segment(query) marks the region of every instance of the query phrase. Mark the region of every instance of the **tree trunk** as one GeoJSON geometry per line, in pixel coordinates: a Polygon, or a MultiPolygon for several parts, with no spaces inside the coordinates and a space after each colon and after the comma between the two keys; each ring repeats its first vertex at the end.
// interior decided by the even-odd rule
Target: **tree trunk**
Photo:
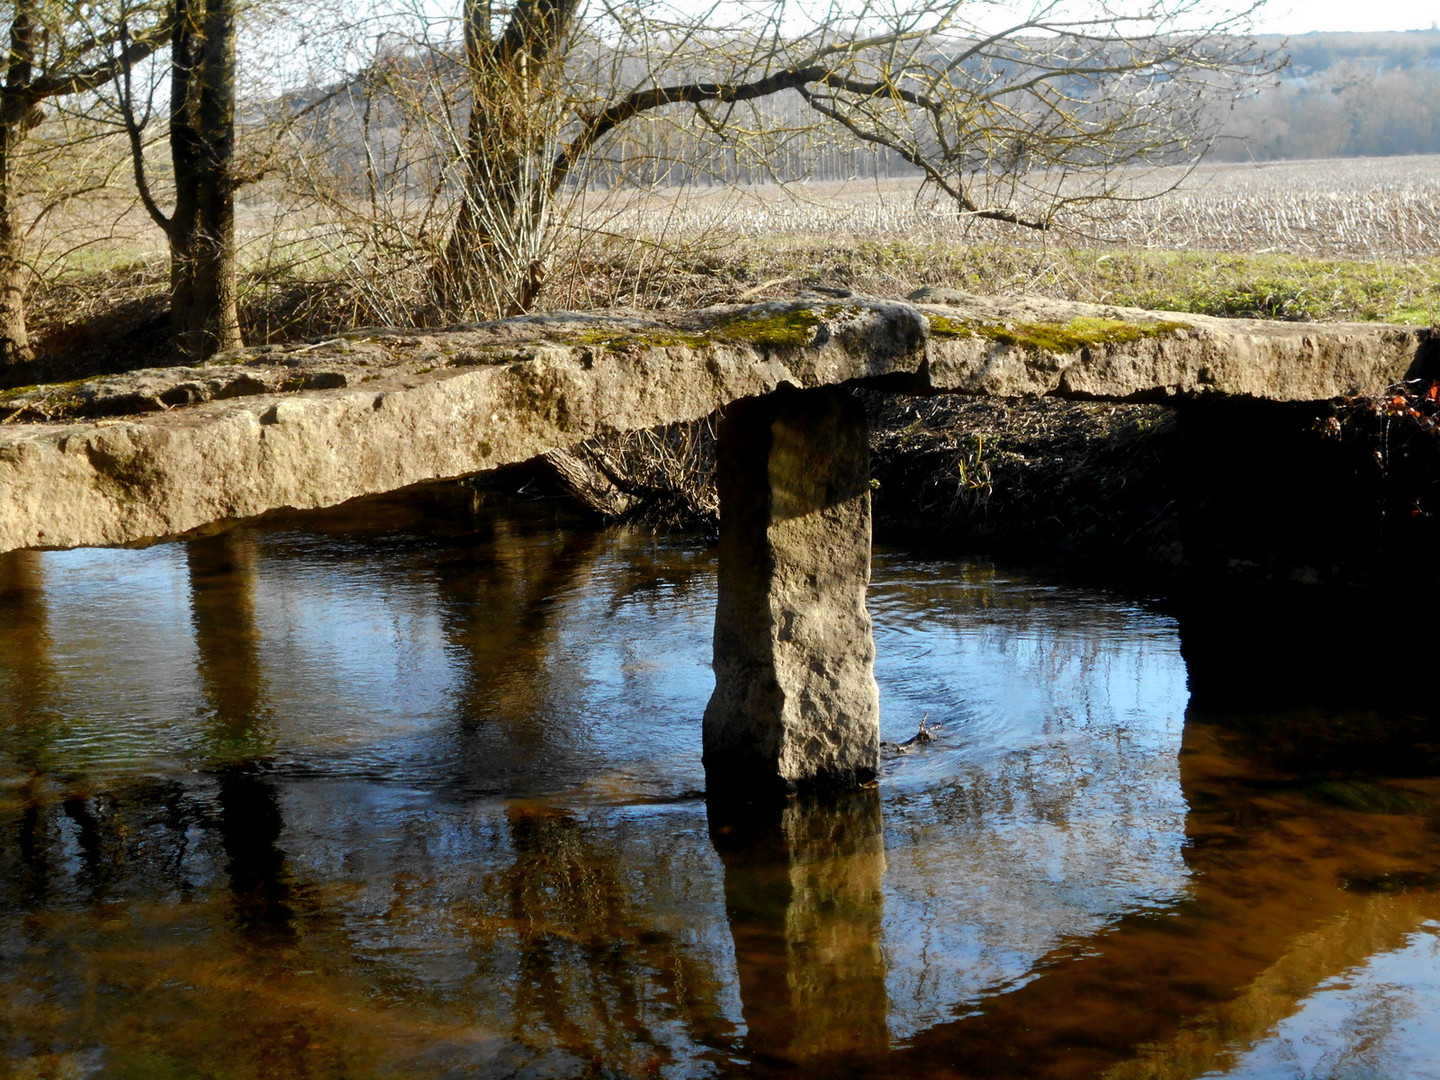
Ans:
{"type": "Polygon", "coordinates": [[[578,7],[578,0],[519,0],[501,39],[491,40],[489,0],[466,0],[466,50],[472,99],[463,158],[463,186],[457,218],[431,276],[434,296],[442,316],[469,318],[503,316],[525,311],[534,303],[542,284],[554,186],[551,167],[557,153],[561,126],[554,105],[566,38],[578,7]]]}
{"type": "Polygon", "coordinates": [[[544,149],[533,145],[537,133],[530,126],[523,101],[504,101],[512,87],[485,87],[488,100],[471,106],[470,129],[459,209],[442,255],[433,271],[433,293],[442,315],[464,319],[506,316],[522,313],[532,305],[543,281],[549,202],[544,175],[544,149]]]}
{"type": "Polygon", "coordinates": [[[13,155],[23,133],[20,125],[0,120],[0,370],[32,359],[26,325],[25,296],[29,275],[23,252],[23,235],[15,202],[13,155]]]}
{"type": "Polygon", "coordinates": [[[234,139],[236,17],[234,0],[176,0],[176,22],[173,36],[170,146],[176,186],[176,206],[168,228],[171,257],[171,328],[174,347],[184,359],[196,361],[242,344],[237,311],[234,193],[234,139]]]}
{"type": "Polygon", "coordinates": [[[13,10],[3,84],[0,88],[0,369],[27,361],[32,357],[25,320],[25,296],[29,275],[23,251],[23,232],[16,203],[16,159],[22,140],[36,119],[30,86],[33,74],[33,0],[20,0],[13,10]]]}
{"type": "Polygon", "coordinates": [[[617,485],[603,470],[587,459],[571,450],[550,450],[539,459],[551,472],[568,494],[587,510],[603,518],[617,519],[634,509],[640,500],[617,485]]]}

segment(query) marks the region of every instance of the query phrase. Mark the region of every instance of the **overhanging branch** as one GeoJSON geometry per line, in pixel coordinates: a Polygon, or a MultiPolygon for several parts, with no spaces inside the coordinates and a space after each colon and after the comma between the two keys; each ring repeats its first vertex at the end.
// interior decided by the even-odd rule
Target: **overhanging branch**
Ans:
{"type": "Polygon", "coordinates": [[[130,40],[118,56],[110,57],[79,70],[36,79],[28,84],[28,94],[36,101],[55,96],[65,96],[95,89],[115,79],[121,71],[128,70],[147,59],[169,41],[169,22],[156,26],[139,37],[130,40]]]}
{"type": "Polygon", "coordinates": [[[674,104],[730,103],[761,98],[790,89],[798,89],[825,78],[828,73],[824,67],[810,67],[794,70],[784,70],[750,83],[727,83],[701,82],[638,90],[584,121],[581,131],[557,157],[551,168],[551,190],[557,190],[578,160],[604,136],[622,124],[645,112],[674,104]]]}

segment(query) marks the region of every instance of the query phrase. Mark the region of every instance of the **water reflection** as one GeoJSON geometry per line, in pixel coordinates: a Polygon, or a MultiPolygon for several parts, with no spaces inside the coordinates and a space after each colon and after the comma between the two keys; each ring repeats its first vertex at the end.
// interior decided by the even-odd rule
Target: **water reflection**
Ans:
{"type": "Polygon", "coordinates": [[[6,615],[0,622],[0,723],[4,724],[7,751],[15,748],[12,738],[18,728],[39,718],[46,701],[53,674],[50,662],[51,645],[45,601],[45,581],[43,557],[39,552],[0,553],[0,607],[6,615]]]}
{"type": "MultiPolygon", "coordinates": [[[[1349,966],[1316,983],[1317,990],[1298,1011],[1288,1009],[1263,1031],[1255,1031],[1254,1046],[1236,1047],[1233,1042],[1213,1058],[1184,1062],[1188,1077],[1196,1063],[1209,1068],[1224,1064],[1230,1076],[1247,1079],[1355,1076],[1430,1077],[1437,1073],[1433,1049],[1440,1041],[1440,1013],[1431,1005],[1440,991],[1440,921],[1427,920],[1414,930],[1401,901],[1389,900],[1384,907],[1401,909],[1390,922],[1399,924],[1363,943],[1364,958],[1356,954],[1349,966]],[[1424,988],[1418,1000],[1413,988],[1424,988]]],[[[1183,1075],[1154,1071],[1145,1075],[1183,1075]]]]}
{"type": "Polygon", "coordinates": [[[257,553],[253,536],[242,528],[218,536],[192,540],[185,545],[197,671],[212,718],[207,734],[207,754],[216,762],[241,761],[262,757],[267,751],[262,713],[264,708],[259,632],[255,607],[257,553]]]}
{"type": "Polygon", "coordinates": [[[0,806],[17,799],[24,804],[27,824],[22,831],[22,848],[33,855],[38,794],[50,723],[58,718],[49,709],[53,695],[54,672],[51,662],[52,645],[45,596],[44,556],[35,552],[0,553],[0,671],[0,756],[5,784],[0,789],[0,806]]]}
{"type": "Polygon", "coordinates": [[[514,804],[505,813],[513,856],[499,883],[507,916],[515,930],[514,986],[512,1039],[543,1053],[565,1052],[575,1061],[604,1061],[625,1075],[639,1075],[675,1061],[677,1034],[699,1055],[730,1034],[730,1024],[715,1021],[722,989],[719,974],[686,947],[673,929],[654,923],[654,914],[625,878],[625,861],[604,836],[596,836],[576,814],[543,805],[514,804]]]}
{"type": "Polygon", "coordinates": [[[1440,991],[1422,975],[1439,919],[1433,720],[1422,704],[1258,706],[1203,663],[1205,630],[1121,599],[1037,583],[979,563],[948,566],[881,553],[873,589],[886,739],[902,742],[928,713],[938,741],[887,760],[880,788],[837,800],[792,801],[767,820],[729,818],[700,799],[699,722],[707,694],[714,563],[704,546],[578,526],[541,507],[471,511],[467,494],[392,501],[153,550],[0,557],[0,1074],[67,1076],[729,1075],[1074,1077],[1299,1076],[1300,1047],[1324,1042],[1328,1076],[1422,1075],[1436,1038],[1394,1001],[1440,1010],[1440,991]]]}
{"type": "Polygon", "coordinates": [[[454,714],[459,722],[453,761],[453,784],[472,791],[488,781],[490,792],[544,790],[549,777],[574,775],[576,764],[569,756],[576,744],[562,734],[581,709],[574,697],[583,686],[583,672],[576,670],[575,657],[555,647],[561,621],[552,617],[556,605],[565,603],[588,577],[605,548],[600,534],[586,530],[542,535],[503,519],[492,520],[470,557],[455,560],[436,576],[448,653],[461,667],[454,714]]]}
{"type": "Polygon", "coordinates": [[[1182,787],[1190,809],[1184,820],[1187,887],[1164,909],[1133,911],[1085,938],[1063,941],[1034,963],[1027,978],[978,1004],[972,1016],[919,1033],[902,1054],[906,1069],[921,1075],[950,1068],[985,1077],[1092,1076],[1123,1078],[1220,1075],[1242,1044],[1262,1037],[1322,983],[1440,913],[1440,901],[1426,881],[1377,900],[1370,890],[1401,865],[1414,869],[1433,858],[1434,811],[1440,804],[1440,783],[1412,779],[1409,813],[1364,813],[1316,798],[1312,777],[1278,774],[1268,762],[1252,758],[1222,729],[1193,713],[1187,717],[1180,758],[1182,787]]]}
{"type": "Polygon", "coordinates": [[[802,1062],[811,1070],[823,1068],[817,1057],[854,1065],[855,1055],[872,1059],[888,1047],[886,968],[882,947],[884,851],[880,794],[874,787],[844,796],[794,798],[770,812],[752,810],[742,818],[724,804],[710,804],[710,836],[724,866],[726,914],[734,944],[737,977],[747,1035],[745,1050],[755,1061],[772,1067],[802,1062]]]}

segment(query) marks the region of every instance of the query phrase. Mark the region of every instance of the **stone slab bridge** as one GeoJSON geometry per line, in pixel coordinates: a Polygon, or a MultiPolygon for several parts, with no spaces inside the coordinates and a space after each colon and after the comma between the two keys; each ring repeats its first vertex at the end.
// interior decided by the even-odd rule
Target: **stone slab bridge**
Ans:
{"type": "Polygon", "coordinates": [[[1428,332],[1395,326],[1273,323],[926,290],[906,303],[851,296],[824,297],[656,316],[629,313],[540,315],[439,331],[364,329],[316,344],[244,350],[198,368],[165,368],[0,393],[0,550],[139,544],[174,538],[282,508],[310,508],[519,463],[595,436],[699,418],[723,408],[719,452],[721,526],[714,659],[716,686],[703,721],[707,786],[718,797],[857,785],[874,777],[878,766],[879,710],[866,593],[870,562],[868,435],[863,408],[844,388],[860,386],[909,394],[1038,395],[1135,401],[1224,395],[1281,401],[1320,400],[1374,392],[1417,375],[1428,332]]]}

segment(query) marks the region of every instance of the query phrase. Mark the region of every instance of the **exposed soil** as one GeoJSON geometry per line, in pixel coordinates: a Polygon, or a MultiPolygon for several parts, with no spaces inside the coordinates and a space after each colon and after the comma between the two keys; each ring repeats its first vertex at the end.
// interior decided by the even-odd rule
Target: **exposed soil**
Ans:
{"type": "Polygon", "coordinates": [[[1141,561],[1165,568],[1180,561],[1176,490],[1178,431],[1173,411],[1161,406],[1063,401],[1049,398],[1019,399],[908,398],[867,394],[873,424],[872,469],[877,485],[874,497],[877,532],[882,538],[946,550],[1001,551],[1027,558],[1104,560],[1108,563],[1141,561]]]}

